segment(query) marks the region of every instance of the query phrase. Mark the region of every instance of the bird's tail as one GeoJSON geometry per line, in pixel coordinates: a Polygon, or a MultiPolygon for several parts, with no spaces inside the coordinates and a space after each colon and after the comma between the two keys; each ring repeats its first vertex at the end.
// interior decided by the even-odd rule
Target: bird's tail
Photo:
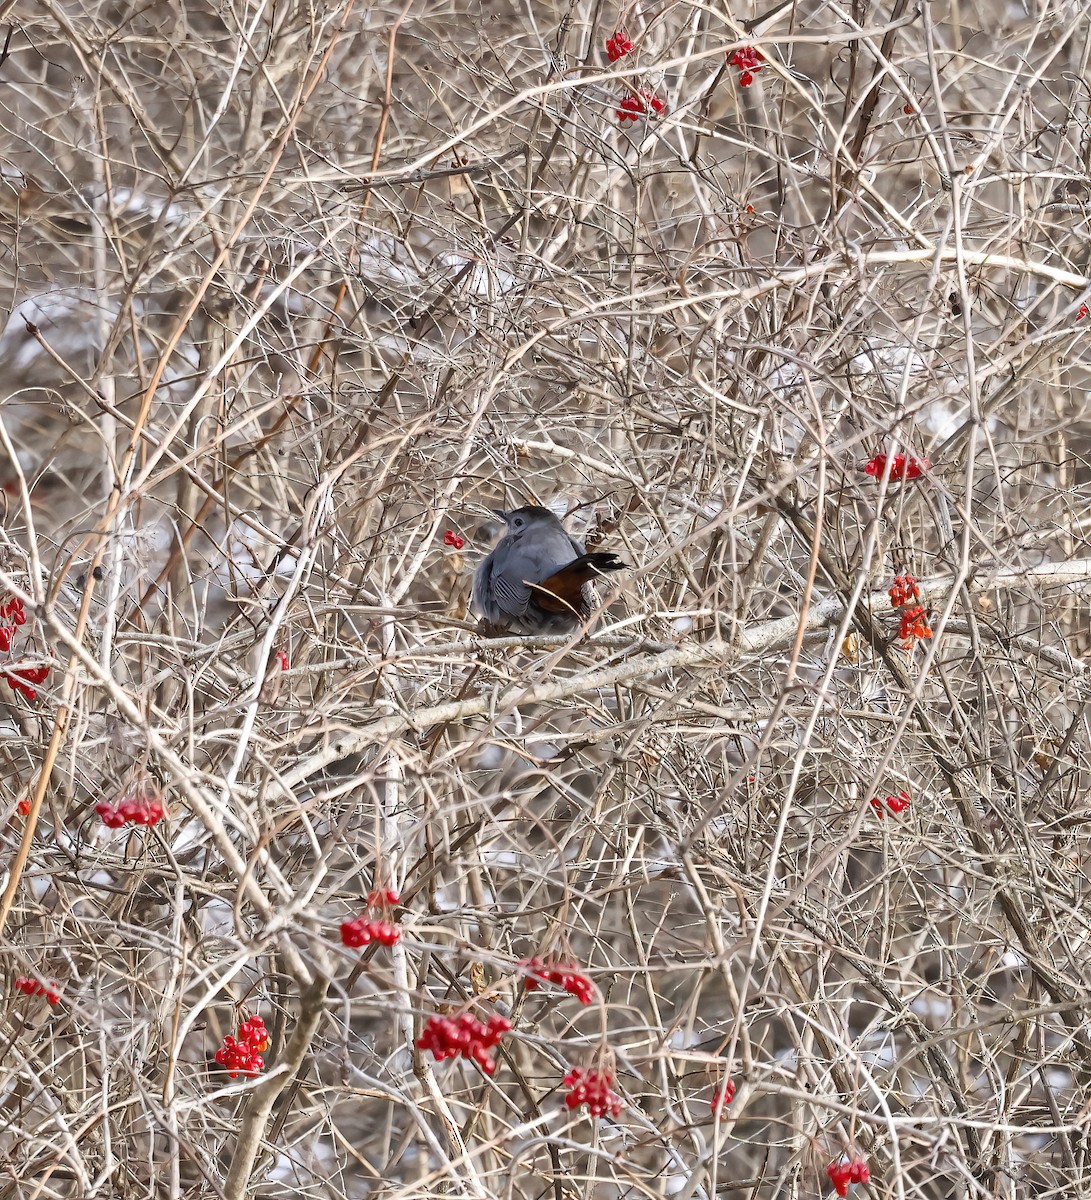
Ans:
{"type": "Polygon", "coordinates": [[[628,565],[611,552],[596,551],[584,553],[546,579],[536,584],[530,583],[536,603],[548,612],[564,612],[587,616],[588,608],[584,593],[584,586],[603,573],[626,569],[628,565]]]}

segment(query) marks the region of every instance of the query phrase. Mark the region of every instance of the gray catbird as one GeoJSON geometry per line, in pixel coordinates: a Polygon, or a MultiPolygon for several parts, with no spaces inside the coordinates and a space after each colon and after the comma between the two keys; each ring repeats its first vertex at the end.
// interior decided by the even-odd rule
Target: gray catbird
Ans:
{"type": "Polygon", "coordinates": [[[555,514],[542,506],[526,506],[510,512],[494,510],[506,523],[506,533],[475,571],[472,601],[492,628],[526,634],[554,634],[570,632],[591,614],[595,599],[591,581],[600,573],[624,569],[627,565],[610,552],[586,552],[582,544],[569,535],[555,514]]]}

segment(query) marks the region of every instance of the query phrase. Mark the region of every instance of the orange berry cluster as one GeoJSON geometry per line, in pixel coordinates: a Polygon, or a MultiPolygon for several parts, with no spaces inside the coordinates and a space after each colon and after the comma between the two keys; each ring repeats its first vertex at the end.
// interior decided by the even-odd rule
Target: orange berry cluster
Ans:
{"type": "Polygon", "coordinates": [[[918,578],[908,573],[897,575],[889,591],[891,606],[895,608],[902,608],[898,635],[906,649],[911,647],[915,639],[932,638],[933,632],[927,622],[926,609],[917,602],[921,597],[918,578]]]}
{"type": "Polygon", "coordinates": [[[891,607],[896,608],[912,604],[920,600],[919,580],[913,575],[907,573],[896,576],[889,592],[891,607]]]}
{"type": "Polygon", "coordinates": [[[903,640],[903,647],[907,649],[911,647],[915,639],[925,639],[933,637],[933,631],[926,621],[926,609],[922,606],[919,605],[905,609],[902,613],[898,636],[903,640]]]}

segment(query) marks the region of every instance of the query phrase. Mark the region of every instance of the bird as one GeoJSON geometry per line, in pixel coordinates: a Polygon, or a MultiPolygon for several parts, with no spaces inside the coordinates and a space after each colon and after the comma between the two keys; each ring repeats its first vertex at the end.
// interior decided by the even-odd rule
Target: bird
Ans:
{"type": "Polygon", "coordinates": [[[506,533],[475,571],[472,593],[474,604],[483,617],[487,632],[510,632],[533,635],[570,633],[590,616],[596,602],[592,580],[601,574],[625,569],[628,565],[611,552],[587,552],[584,546],[567,532],[559,518],[548,508],[532,505],[509,511],[491,510],[505,522],[506,533]]]}

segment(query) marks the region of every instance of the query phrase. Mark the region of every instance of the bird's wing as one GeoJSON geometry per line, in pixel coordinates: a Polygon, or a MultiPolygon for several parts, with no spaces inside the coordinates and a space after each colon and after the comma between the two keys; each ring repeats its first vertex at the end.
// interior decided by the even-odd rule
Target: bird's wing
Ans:
{"type": "Polygon", "coordinates": [[[503,571],[494,570],[491,576],[492,590],[496,606],[509,617],[520,618],[525,615],[531,599],[531,589],[521,577],[517,564],[510,560],[503,571]]]}
{"type": "Polygon", "coordinates": [[[509,545],[507,554],[503,556],[504,566],[503,571],[497,571],[494,566],[491,578],[495,601],[511,618],[524,618],[535,599],[535,585],[553,573],[572,559],[569,536],[561,530],[553,531],[538,531],[537,537],[521,539],[509,545]]]}

